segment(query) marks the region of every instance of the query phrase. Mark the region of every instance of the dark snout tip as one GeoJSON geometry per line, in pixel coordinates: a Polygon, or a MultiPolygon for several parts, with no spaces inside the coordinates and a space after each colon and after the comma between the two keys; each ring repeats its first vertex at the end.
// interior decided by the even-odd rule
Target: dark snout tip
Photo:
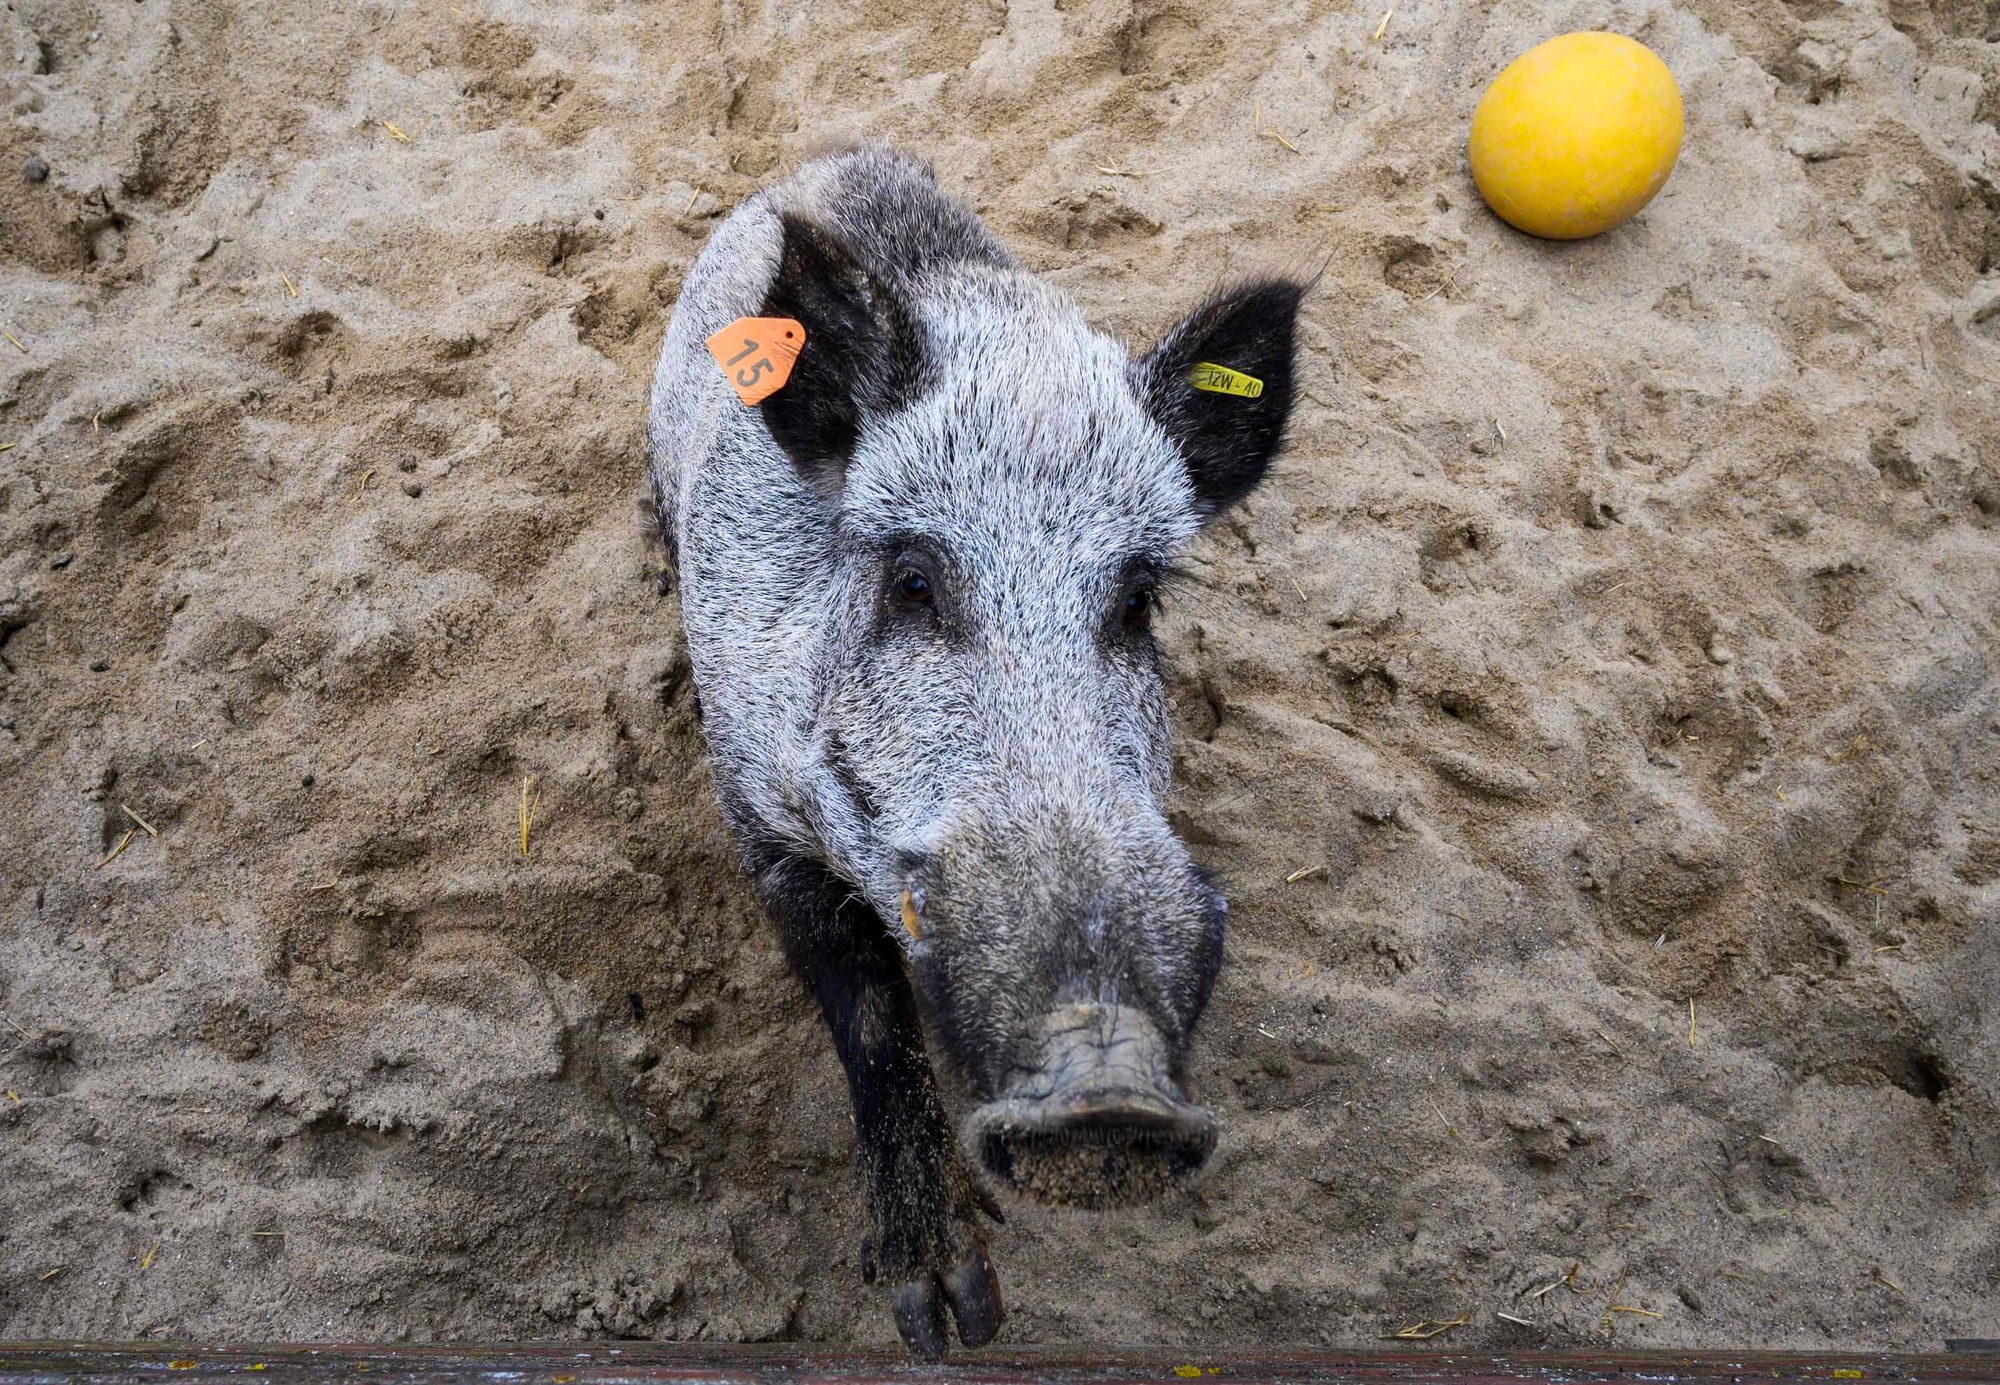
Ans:
{"type": "Polygon", "coordinates": [[[1149,1202],[1186,1183],[1206,1162],[1217,1140],[1217,1122],[1210,1111],[1161,1092],[1108,1087],[1063,1093],[1042,1099],[1002,1099],[981,1107],[969,1118],[967,1135],[980,1166],[1002,1184],[1045,1205],[1090,1208],[1137,1205],[1149,1202]]]}

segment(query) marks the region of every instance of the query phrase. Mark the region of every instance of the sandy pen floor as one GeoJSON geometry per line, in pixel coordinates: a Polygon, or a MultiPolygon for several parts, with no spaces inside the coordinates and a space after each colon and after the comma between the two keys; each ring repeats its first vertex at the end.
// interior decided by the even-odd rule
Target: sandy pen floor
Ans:
{"type": "Polygon", "coordinates": [[[1194,1066],[1228,1133],[1200,1190],[1140,1215],[1015,1211],[996,1243],[1016,1340],[1341,1345],[1455,1321],[1432,1345],[1908,1345],[1992,1333],[2000,1303],[2000,655],[2000,21],[1973,0],[1503,4],[1214,8],[1158,0],[808,6],[11,0],[0,104],[0,370],[0,1336],[410,1338],[475,1335],[894,1341],[886,1306],[861,1284],[845,1086],[812,1006],[784,969],[712,809],[672,596],[632,522],[649,370],[681,279],[720,216],[820,141],[877,133],[926,154],[1018,254],[1139,345],[1222,272],[1332,261],[1307,315],[1296,445],[1263,492],[1193,549],[1194,588],[1163,620],[1181,741],[1173,822],[1232,886],[1232,952],[1194,1066]],[[1687,151],[1661,199],[1618,233],[1563,247],[1508,232],[1472,194],[1462,140],[1478,91],[1521,48],[1587,26],[1633,33],[1673,66],[1688,102],[1687,151]]]}

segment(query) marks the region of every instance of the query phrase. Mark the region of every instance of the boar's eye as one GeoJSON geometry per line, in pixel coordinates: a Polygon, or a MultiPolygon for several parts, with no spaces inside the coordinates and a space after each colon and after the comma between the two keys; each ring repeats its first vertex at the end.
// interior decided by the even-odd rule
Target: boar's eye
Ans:
{"type": "Polygon", "coordinates": [[[890,596],[893,605],[907,611],[929,609],[933,607],[936,594],[935,583],[925,568],[907,557],[895,564],[890,575],[890,596]]]}
{"type": "Polygon", "coordinates": [[[1126,629],[1136,632],[1149,629],[1153,614],[1158,607],[1156,589],[1150,585],[1141,585],[1130,590],[1124,600],[1123,619],[1126,629]]]}
{"type": "Polygon", "coordinates": [[[913,544],[900,550],[890,550],[880,571],[881,597],[886,613],[892,617],[936,623],[943,620],[947,595],[946,563],[928,547],[913,544]]]}

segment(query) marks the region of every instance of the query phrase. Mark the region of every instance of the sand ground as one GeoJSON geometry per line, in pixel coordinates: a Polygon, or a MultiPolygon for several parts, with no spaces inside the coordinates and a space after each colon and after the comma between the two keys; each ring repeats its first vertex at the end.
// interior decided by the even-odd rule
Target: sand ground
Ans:
{"type": "Polygon", "coordinates": [[[1194,548],[1195,589],[1163,621],[1181,737],[1174,822],[1234,888],[1232,952],[1194,1066],[1228,1133],[1199,1191],[1139,1215],[1016,1211],[996,1243],[1017,1340],[1366,1344],[1411,1322],[1465,1319],[1434,1345],[1935,1346],[2000,1322],[2000,10],[1973,0],[1398,3],[1392,15],[1318,0],[1239,8],[1160,0],[817,4],[8,0],[0,94],[0,328],[0,516],[0,1336],[431,1338],[471,1335],[893,1341],[884,1304],[859,1283],[851,1136],[838,1064],[757,911],[712,809],[672,598],[633,523],[649,371],[681,278],[721,215],[820,141],[876,134],[926,154],[1021,257],[1138,345],[1221,272],[1332,260],[1307,319],[1297,445],[1262,493],[1194,548]],[[1567,247],[1520,238],[1478,204],[1461,144],[1477,93],[1511,55],[1555,32],[1628,31],[1670,62],[1688,102],[1688,147],[1662,198],[1620,232],[1567,247]],[[529,776],[540,799],[525,856],[517,816],[529,776]]]}

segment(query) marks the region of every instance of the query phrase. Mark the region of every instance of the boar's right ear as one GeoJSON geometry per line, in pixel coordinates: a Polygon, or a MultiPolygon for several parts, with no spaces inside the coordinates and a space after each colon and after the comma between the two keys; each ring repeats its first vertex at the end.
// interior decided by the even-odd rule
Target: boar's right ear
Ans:
{"type": "Polygon", "coordinates": [[[784,387],[757,405],[774,438],[806,479],[831,497],[837,497],[865,418],[897,407],[911,396],[917,376],[917,339],[907,310],[898,296],[857,261],[829,232],[801,215],[782,214],[783,245],[779,267],[758,315],[799,320],[805,330],[805,344],[784,387]]]}
{"type": "Polygon", "coordinates": [[[1296,313],[1313,281],[1271,278],[1247,281],[1212,294],[1174,328],[1132,370],[1133,384],[1142,402],[1182,453],[1204,519],[1218,514],[1254,489],[1281,447],[1292,402],[1296,313]],[[1197,388],[1189,379],[1197,366],[1220,366],[1231,392],[1197,388]]]}

